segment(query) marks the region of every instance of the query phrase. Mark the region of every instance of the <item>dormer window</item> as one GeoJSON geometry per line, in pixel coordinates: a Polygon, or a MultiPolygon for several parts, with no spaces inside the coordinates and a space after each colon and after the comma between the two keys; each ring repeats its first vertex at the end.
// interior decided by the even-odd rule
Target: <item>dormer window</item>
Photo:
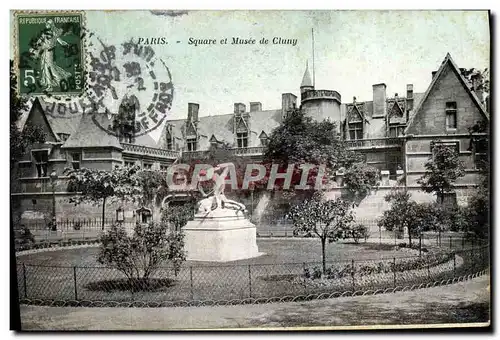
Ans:
{"type": "Polygon", "coordinates": [[[58,136],[60,140],[64,142],[69,138],[70,134],[64,133],[59,133],[58,136]]]}
{"type": "Polygon", "coordinates": [[[352,140],[363,139],[363,123],[361,122],[354,122],[348,124],[349,134],[350,139],[352,140]]]}
{"type": "Polygon", "coordinates": [[[190,151],[196,151],[197,149],[197,139],[195,138],[188,138],[187,141],[187,150],[190,151]]]}
{"type": "Polygon", "coordinates": [[[240,148],[247,148],[248,146],[248,132],[238,132],[237,135],[237,147],[240,148]]]}
{"type": "Polygon", "coordinates": [[[392,138],[403,136],[405,127],[405,125],[393,125],[389,127],[389,137],[394,137],[392,138]]]}

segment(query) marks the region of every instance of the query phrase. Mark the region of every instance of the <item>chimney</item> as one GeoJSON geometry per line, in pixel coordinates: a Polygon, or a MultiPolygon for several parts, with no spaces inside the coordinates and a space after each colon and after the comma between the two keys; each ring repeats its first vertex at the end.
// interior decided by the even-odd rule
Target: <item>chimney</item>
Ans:
{"type": "Polygon", "coordinates": [[[386,94],[386,84],[382,83],[378,84],[373,85],[373,118],[376,118],[385,117],[387,111],[386,94]]]}
{"type": "Polygon", "coordinates": [[[250,112],[262,111],[262,103],[260,102],[250,102],[250,112]]]}
{"type": "Polygon", "coordinates": [[[292,109],[296,107],[297,102],[297,98],[294,94],[290,93],[283,93],[282,96],[282,112],[283,118],[287,112],[292,109]]]}
{"type": "Polygon", "coordinates": [[[407,112],[411,110],[413,110],[413,106],[414,102],[413,98],[413,84],[407,84],[406,99],[406,104],[407,112]]]}
{"type": "Polygon", "coordinates": [[[246,112],[246,108],[245,104],[241,103],[235,103],[234,106],[234,113],[237,114],[241,114],[246,112]]]}
{"type": "Polygon", "coordinates": [[[195,103],[188,103],[188,121],[197,122],[199,117],[198,116],[199,108],[199,104],[195,103]]]}

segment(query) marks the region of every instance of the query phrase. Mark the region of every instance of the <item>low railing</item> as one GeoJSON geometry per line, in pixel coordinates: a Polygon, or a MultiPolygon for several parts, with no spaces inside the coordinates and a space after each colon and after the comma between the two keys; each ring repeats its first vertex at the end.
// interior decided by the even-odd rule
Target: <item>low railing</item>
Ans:
{"type": "Polygon", "coordinates": [[[486,245],[461,250],[434,252],[413,256],[396,256],[388,258],[358,259],[326,262],[326,271],[321,270],[322,264],[318,262],[226,265],[199,264],[193,265],[184,264],[179,268],[161,267],[147,280],[127,280],[123,274],[114,268],[99,265],[93,262],[76,265],[55,265],[39,262],[34,258],[17,258],[17,286],[21,303],[31,304],[81,306],[103,306],[154,307],[241,304],[307,300],[410,290],[455,282],[486,273],[489,266],[489,249],[486,245]]]}
{"type": "Polygon", "coordinates": [[[150,156],[166,158],[171,159],[175,159],[179,156],[179,152],[175,151],[158,148],[149,147],[133,144],[125,143],[121,143],[124,153],[129,153],[141,155],[150,155],[150,156]]]}
{"type": "Polygon", "coordinates": [[[400,147],[402,144],[402,138],[378,138],[376,139],[370,139],[348,140],[346,141],[348,148],[356,149],[365,148],[377,148],[396,147],[400,147]]]}
{"type": "Polygon", "coordinates": [[[334,98],[338,100],[340,103],[341,99],[341,98],[340,94],[336,91],[326,90],[312,90],[305,92],[302,96],[302,101],[310,99],[329,98],[334,98]]]}
{"type": "MultiPolygon", "coordinates": [[[[260,146],[258,147],[235,148],[230,151],[232,155],[237,156],[258,156],[263,154],[266,147],[260,146]]],[[[202,159],[208,155],[208,150],[202,150],[200,151],[186,151],[182,152],[182,156],[184,160],[198,159],[202,159]]]]}

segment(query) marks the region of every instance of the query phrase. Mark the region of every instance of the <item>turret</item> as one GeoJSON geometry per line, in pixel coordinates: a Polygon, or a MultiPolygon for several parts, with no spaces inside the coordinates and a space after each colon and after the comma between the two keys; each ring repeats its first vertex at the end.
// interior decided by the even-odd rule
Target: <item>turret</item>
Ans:
{"type": "Polygon", "coordinates": [[[314,90],[314,87],[311,78],[308,68],[308,64],[306,61],[306,67],[303,78],[301,84],[300,88],[301,96],[302,97],[304,93],[310,90],[314,90]]]}

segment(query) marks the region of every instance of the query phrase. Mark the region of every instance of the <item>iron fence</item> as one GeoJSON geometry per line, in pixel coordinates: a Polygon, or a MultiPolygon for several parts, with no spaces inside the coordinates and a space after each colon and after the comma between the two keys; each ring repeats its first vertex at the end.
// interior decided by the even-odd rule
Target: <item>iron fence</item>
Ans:
{"type": "Polygon", "coordinates": [[[371,292],[420,286],[441,281],[446,282],[471,275],[487,269],[489,265],[489,246],[477,246],[476,247],[430,253],[416,256],[366,260],[354,260],[327,262],[325,272],[319,262],[268,264],[223,265],[210,265],[182,266],[179,271],[171,267],[161,267],[147,280],[129,280],[115,268],[95,266],[53,266],[20,262],[17,266],[17,281],[21,301],[98,301],[111,303],[130,302],[139,302],[149,304],[183,305],[219,303],[248,303],[277,300],[300,296],[329,296],[337,292],[350,292],[351,296],[359,292],[371,292]]]}

